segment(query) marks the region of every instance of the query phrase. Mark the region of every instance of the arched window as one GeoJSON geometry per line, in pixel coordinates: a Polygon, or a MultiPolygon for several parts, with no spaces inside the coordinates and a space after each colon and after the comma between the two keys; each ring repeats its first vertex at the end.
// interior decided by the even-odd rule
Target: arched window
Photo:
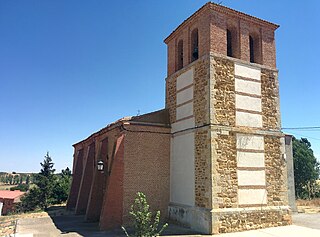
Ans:
{"type": "Polygon", "coordinates": [[[227,56],[235,58],[240,58],[240,46],[238,30],[236,26],[232,26],[231,24],[226,30],[227,49],[227,56]]]}
{"type": "Polygon", "coordinates": [[[199,57],[198,39],[198,29],[194,29],[191,34],[191,62],[197,60],[199,57]]]}
{"type": "Polygon", "coordinates": [[[253,63],[255,62],[255,51],[254,44],[255,46],[254,41],[254,40],[252,36],[250,34],[249,38],[249,42],[250,54],[250,62],[253,63]]]}
{"type": "Polygon", "coordinates": [[[181,39],[178,43],[177,58],[177,70],[181,70],[179,69],[183,68],[183,42],[181,39]]]}
{"type": "Polygon", "coordinates": [[[251,34],[249,35],[249,39],[250,57],[250,62],[253,63],[257,63],[261,64],[262,62],[261,42],[259,35],[255,34],[251,34]]]}
{"type": "Polygon", "coordinates": [[[227,30],[227,56],[233,57],[234,56],[233,53],[233,49],[232,38],[232,34],[230,30],[228,28],[227,30]]]}

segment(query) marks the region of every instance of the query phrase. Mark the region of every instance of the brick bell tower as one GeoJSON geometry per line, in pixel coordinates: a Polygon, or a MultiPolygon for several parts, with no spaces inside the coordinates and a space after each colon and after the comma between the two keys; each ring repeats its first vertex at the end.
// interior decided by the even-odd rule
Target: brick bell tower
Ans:
{"type": "Polygon", "coordinates": [[[276,66],[275,40],[274,35],[277,25],[214,3],[209,2],[187,19],[165,39],[168,49],[168,74],[166,80],[166,107],[169,111],[172,130],[170,161],[170,195],[169,218],[204,233],[211,234],[237,231],[291,224],[290,208],[288,207],[286,165],[284,153],[284,135],[281,131],[279,102],[278,71],[276,66]]]}

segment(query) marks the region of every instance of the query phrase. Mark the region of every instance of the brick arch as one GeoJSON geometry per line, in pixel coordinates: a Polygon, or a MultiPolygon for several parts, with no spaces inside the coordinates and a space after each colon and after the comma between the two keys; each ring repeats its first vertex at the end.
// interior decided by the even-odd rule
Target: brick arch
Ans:
{"type": "Polygon", "coordinates": [[[256,31],[251,31],[249,34],[249,48],[250,62],[253,63],[257,63],[262,64],[262,45],[260,33],[256,31]]]}
{"type": "Polygon", "coordinates": [[[239,32],[238,28],[232,25],[228,25],[226,29],[226,33],[227,49],[227,56],[233,57],[236,58],[240,58],[240,45],[239,32]]]}
{"type": "Polygon", "coordinates": [[[198,59],[199,57],[199,39],[198,28],[194,28],[191,32],[191,47],[190,54],[191,62],[192,62],[198,59]]]}

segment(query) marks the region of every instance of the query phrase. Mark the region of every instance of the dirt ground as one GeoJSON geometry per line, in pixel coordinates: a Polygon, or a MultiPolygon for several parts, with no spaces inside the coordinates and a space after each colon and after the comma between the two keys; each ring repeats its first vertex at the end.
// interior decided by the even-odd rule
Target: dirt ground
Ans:
{"type": "MultiPolygon", "coordinates": [[[[110,233],[98,231],[96,223],[85,223],[82,216],[73,216],[70,212],[66,211],[64,206],[57,206],[49,208],[48,212],[40,212],[17,215],[6,216],[0,217],[0,236],[8,236],[16,232],[18,219],[20,224],[26,228],[34,229],[35,223],[42,223],[41,226],[47,230],[51,229],[48,227],[56,226],[57,229],[53,228],[54,232],[52,236],[59,236],[61,232],[66,236],[124,236],[121,230],[115,234],[114,232],[110,233]],[[81,229],[74,229],[75,223],[81,223],[81,229]]],[[[320,203],[318,204],[319,199],[311,201],[299,200],[297,202],[298,209],[301,214],[293,214],[293,224],[299,226],[315,229],[320,229],[320,207],[320,203]]],[[[178,230],[182,233],[187,230],[175,226],[173,230],[171,230],[172,227],[168,229],[169,232],[164,234],[171,234],[178,230]]],[[[34,235],[37,236],[42,236],[41,233],[34,235]]],[[[192,235],[196,237],[200,235],[192,235]]],[[[197,234],[195,233],[187,233],[190,234],[197,234]]],[[[47,233],[43,235],[46,236],[47,233]]]]}
{"type": "Polygon", "coordinates": [[[34,218],[38,218],[47,217],[49,216],[47,212],[37,212],[33,213],[25,213],[17,215],[1,216],[0,217],[0,236],[8,236],[15,233],[16,225],[17,220],[19,219],[34,218]]]}
{"type": "Polygon", "coordinates": [[[306,200],[297,200],[296,203],[298,211],[298,213],[320,213],[320,198],[316,198],[318,199],[306,200]]]}

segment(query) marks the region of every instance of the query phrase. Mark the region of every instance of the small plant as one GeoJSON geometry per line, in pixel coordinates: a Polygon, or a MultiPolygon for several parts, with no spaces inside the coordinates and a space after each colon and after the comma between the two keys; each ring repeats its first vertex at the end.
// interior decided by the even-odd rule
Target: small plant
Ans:
{"type": "Polygon", "coordinates": [[[160,211],[157,211],[153,220],[153,214],[149,210],[150,207],[147,202],[146,197],[142,192],[138,192],[133,205],[131,207],[130,215],[133,216],[134,220],[134,229],[135,233],[134,234],[130,236],[124,227],[122,225],[122,228],[125,233],[127,237],[150,237],[159,236],[162,232],[168,225],[166,222],[161,228],[159,228],[160,216],[160,211]]]}

